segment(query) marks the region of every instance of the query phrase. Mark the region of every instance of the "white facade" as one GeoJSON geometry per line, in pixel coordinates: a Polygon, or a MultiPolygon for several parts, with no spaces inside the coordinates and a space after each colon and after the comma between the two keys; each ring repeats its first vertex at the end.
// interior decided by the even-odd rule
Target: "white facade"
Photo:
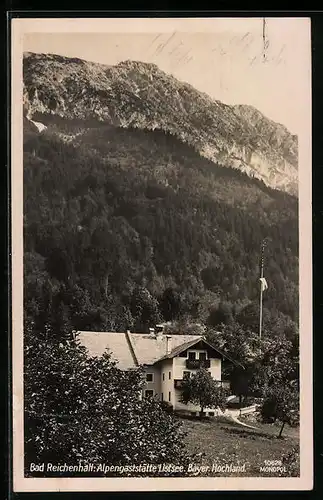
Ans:
{"type": "MultiPolygon", "coordinates": [[[[120,369],[124,370],[135,369],[143,366],[145,373],[145,383],[140,397],[154,397],[167,403],[175,410],[186,410],[196,412],[200,409],[190,404],[186,405],[180,402],[181,391],[180,386],[186,372],[193,373],[201,366],[205,366],[215,380],[221,381],[221,362],[226,356],[199,334],[175,334],[169,335],[163,334],[158,325],[156,329],[150,328],[149,333],[115,332],[102,332],[82,331],[76,332],[76,336],[80,342],[86,349],[89,356],[101,356],[108,350],[120,369]]],[[[214,409],[205,410],[214,413],[214,409]]]]}
{"type": "MultiPolygon", "coordinates": [[[[172,406],[174,410],[184,410],[192,412],[198,412],[200,408],[190,403],[185,404],[180,401],[181,396],[181,392],[180,388],[175,388],[175,381],[182,381],[187,372],[191,373],[195,373],[197,369],[187,368],[187,360],[194,355],[189,353],[195,353],[195,361],[199,361],[201,352],[203,359],[210,360],[210,367],[207,369],[215,380],[221,381],[221,358],[208,357],[206,350],[190,348],[184,355],[178,355],[172,358],[165,359],[152,366],[145,366],[146,382],[143,391],[143,396],[153,396],[160,400],[168,403],[172,406]]],[[[206,413],[215,413],[215,409],[205,409],[206,413]]]]}
{"type": "Polygon", "coordinates": [[[160,394],[161,376],[160,371],[158,366],[151,365],[145,369],[145,373],[146,379],[144,390],[144,396],[146,396],[150,395],[154,397],[159,395],[160,394]],[[150,394],[146,393],[146,391],[154,391],[150,394]]]}

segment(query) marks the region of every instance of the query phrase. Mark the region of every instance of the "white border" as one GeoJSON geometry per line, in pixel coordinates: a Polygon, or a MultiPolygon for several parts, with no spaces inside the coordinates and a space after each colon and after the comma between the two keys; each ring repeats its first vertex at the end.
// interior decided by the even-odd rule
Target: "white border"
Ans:
{"type": "MultiPolygon", "coordinates": [[[[231,477],[158,478],[23,478],[23,471],[23,331],[23,219],[22,130],[22,72],[23,34],[29,32],[152,32],[158,30],[166,32],[179,31],[212,31],[225,28],[227,19],[169,18],[127,19],[15,19],[11,20],[12,36],[11,54],[12,58],[12,150],[11,178],[12,182],[11,198],[12,222],[12,308],[13,398],[13,486],[15,492],[60,491],[196,491],[251,490],[308,490],[313,488],[313,456],[312,343],[312,261],[311,162],[311,67],[310,18],[297,18],[300,32],[305,41],[299,56],[304,62],[304,98],[302,105],[304,132],[299,138],[299,252],[300,274],[300,347],[301,411],[300,440],[301,458],[301,474],[299,478],[235,478],[231,477]]],[[[244,18],[246,29],[255,19],[244,18]]],[[[241,24],[242,18],[230,19],[230,23],[234,22],[241,24]]],[[[288,18],[280,18],[282,23],[288,22],[288,18]]]]}

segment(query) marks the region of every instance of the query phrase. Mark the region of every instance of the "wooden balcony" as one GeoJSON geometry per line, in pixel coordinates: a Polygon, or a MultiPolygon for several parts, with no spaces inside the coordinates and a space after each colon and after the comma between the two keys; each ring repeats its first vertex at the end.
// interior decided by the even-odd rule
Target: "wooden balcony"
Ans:
{"type": "MultiPolygon", "coordinates": [[[[222,380],[217,380],[216,382],[224,389],[230,390],[230,381],[226,380],[220,381],[222,380]]],[[[183,379],[174,379],[174,388],[177,389],[182,389],[183,385],[183,379]]]]}
{"type": "Polygon", "coordinates": [[[189,369],[209,368],[210,368],[210,359],[203,360],[195,359],[196,360],[187,359],[186,362],[186,368],[189,369]]]}
{"type": "Polygon", "coordinates": [[[181,379],[174,379],[174,388],[177,389],[181,389],[183,385],[183,380],[181,379]]]}

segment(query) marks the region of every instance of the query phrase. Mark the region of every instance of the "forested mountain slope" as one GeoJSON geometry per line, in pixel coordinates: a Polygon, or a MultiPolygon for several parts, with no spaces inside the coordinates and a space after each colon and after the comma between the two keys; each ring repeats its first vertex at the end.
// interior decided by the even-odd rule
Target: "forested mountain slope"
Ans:
{"type": "Polygon", "coordinates": [[[217,316],[215,323],[228,314],[234,317],[247,305],[258,298],[260,245],[263,238],[268,240],[265,270],[269,288],[264,294],[265,308],[271,317],[298,321],[298,203],[294,196],[275,190],[237,170],[223,167],[204,157],[195,149],[165,131],[117,127],[93,121],[56,119],[41,133],[25,118],[24,151],[24,206],[25,290],[26,318],[31,319],[40,331],[48,321],[58,331],[77,329],[121,330],[128,326],[135,330],[142,330],[158,321],[187,317],[199,322],[206,322],[217,316]]]}

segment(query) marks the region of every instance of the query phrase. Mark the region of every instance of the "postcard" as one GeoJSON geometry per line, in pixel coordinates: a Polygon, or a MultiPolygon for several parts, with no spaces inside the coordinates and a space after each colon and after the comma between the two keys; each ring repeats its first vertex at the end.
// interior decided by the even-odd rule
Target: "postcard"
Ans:
{"type": "Polygon", "coordinates": [[[11,18],[12,99],[11,104],[12,317],[13,487],[15,492],[96,491],[145,491],[310,490],[313,484],[311,205],[311,42],[309,18],[261,17],[158,18],[11,18]]]}

